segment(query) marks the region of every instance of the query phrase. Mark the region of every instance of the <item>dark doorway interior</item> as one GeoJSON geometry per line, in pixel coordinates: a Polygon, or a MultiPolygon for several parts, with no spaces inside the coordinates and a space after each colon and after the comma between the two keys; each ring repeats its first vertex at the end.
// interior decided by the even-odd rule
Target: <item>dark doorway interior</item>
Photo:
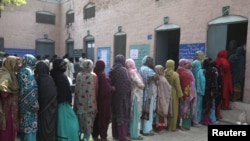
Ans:
{"type": "Polygon", "coordinates": [[[242,45],[246,44],[247,33],[248,23],[249,22],[244,22],[242,23],[238,23],[228,24],[227,42],[227,51],[228,49],[228,45],[230,41],[235,40],[236,40],[238,46],[244,46],[242,45]]]}
{"type": "Polygon", "coordinates": [[[95,41],[93,36],[91,35],[90,34],[88,30],[88,34],[84,39],[84,47],[86,55],[86,58],[91,59],[93,62],[94,60],[94,50],[95,44],[94,43],[95,41]]]}
{"type": "Polygon", "coordinates": [[[180,29],[175,29],[173,30],[157,31],[156,34],[156,43],[155,60],[155,65],[159,65],[159,64],[165,67],[165,62],[169,59],[173,59],[175,62],[175,66],[177,69],[179,58],[179,51],[180,33],[180,29]]]}
{"type": "Polygon", "coordinates": [[[75,57],[74,54],[74,43],[73,39],[70,38],[66,40],[66,52],[69,56],[70,57],[75,57]]]}
{"type": "Polygon", "coordinates": [[[115,35],[114,36],[114,57],[119,54],[121,54],[125,56],[126,56],[126,34],[124,33],[120,33],[115,35]]]}
{"type": "Polygon", "coordinates": [[[244,50],[244,46],[246,43],[247,38],[248,22],[246,19],[242,19],[242,21],[233,21],[209,25],[208,32],[208,41],[207,54],[210,58],[212,55],[214,60],[217,56],[218,51],[225,49],[228,51],[228,59],[230,63],[233,83],[233,93],[231,99],[231,100],[235,101],[236,100],[243,100],[244,98],[245,69],[246,65],[246,55],[244,50]],[[237,51],[238,47],[241,51],[241,54],[237,51]],[[238,53],[236,56],[236,50],[238,53]]]}

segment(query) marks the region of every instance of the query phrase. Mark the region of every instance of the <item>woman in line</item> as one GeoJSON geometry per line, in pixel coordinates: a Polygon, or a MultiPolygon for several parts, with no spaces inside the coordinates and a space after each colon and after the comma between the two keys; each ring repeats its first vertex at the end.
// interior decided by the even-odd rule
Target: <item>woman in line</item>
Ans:
{"type": "Polygon", "coordinates": [[[195,79],[195,83],[197,95],[197,103],[196,107],[197,111],[196,110],[197,114],[197,119],[198,123],[201,123],[202,119],[202,109],[203,97],[205,93],[205,88],[206,82],[204,73],[202,67],[202,62],[198,60],[194,60],[192,64],[193,64],[192,71],[193,74],[195,79]]]}
{"type": "Polygon", "coordinates": [[[58,58],[53,61],[53,68],[51,71],[51,75],[56,85],[57,91],[58,112],[57,113],[57,135],[57,140],[62,141],[79,141],[80,137],[79,138],[80,133],[79,124],[77,117],[71,106],[72,106],[72,95],[70,87],[70,83],[67,77],[64,73],[66,70],[66,63],[63,59],[59,58],[58,58]]]}
{"type": "Polygon", "coordinates": [[[173,131],[177,131],[176,125],[177,127],[177,122],[179,111],[179,101],[182,97],[183,95],[180,82],[179,74],[174,70],[175,68],[175,61],[171,59],[170,59],[166,61],[165,66],[166,66],[165,68],[164,75],[172,87],[172,116],[168,117],[167,122],[168,120],[168,130],[173,131]]]}
{"type": "Polygon", "coordinates": [[[160,79],[159,78],[157,74],[155,73],[154,68],[154,63],[153,58],[149,56],[145,56],[142,61],[142,65],[139,71],[143,79],[143,81],[145,86],[143,92],[142,118],[141,123],[141,131],[142,135],[146,136],[150,136],[154,135],[153,130],[152,132],[153,119],[153,115],[156,108],[155,103],[156,103],[157,93],[156,81],[160,79]]]}
{"type": "Polygon", "coordinates": [[[16,74],[17,70],[18,72],[20,62],[20,58],[15,56],[7,56],[3,64],[2,68],[0,68],[0,119],[0,140],[3,141],[15,141],[15,140],[19,126],[18,119],[18,102],[19,90],[19,86],[16,74]]]}
{"type": "Polygon", "coordinates": [[[109,74],[110,80],[111,78],[111,83],[115,88],[114,94],[112,96],[112,132],[113,138],[114,138],[120,141],[125,141],[127,140],[128,130],[128,126],[130,118],[130,114],[131,96],[131,81],[126,68],[125,67],[125,59],[124,55],[120,54],[119,54],[115,56],[114,64],[109,74]]]}
{"type": "Polygon", "coordinates": [[[205,88],[205,93],[203,99],[203,123],[204,125],[208,125],[213,123],[216,122],[215,107],[215,98],[219,95],[218,82],[218,74],[217,69],[215,65],[215,61],[214,63],[211,58],[206,58],[203,63],[204,72],[205,76],[206,83],[205,88]]]}
{"type": "Polygon", "coordinates": [[[21,141],[32,141],[36,140],[37,128],[37,116],[39,108],[38,97],[38,87],[34,75],[35,64],[37,60],[36,59],[33,55],[29,54],[22,56],[22,66],[20,70],[18,71],[17,75],[20,87],[19,106],[19,118],[20,126],[19,124],[20,132],[19,130],[20,134],[21,141]]]}
{"type": "Polygon", "coordinates": [[[182,97],[180,102],[179,103],[180,108],[179,109],[179,115],[180,121],[179,125],[182,130],[190,130],[191,124],[192,115],[191,110],[192,112],[191,102],[192,102],[194,97],[193,96],[191,92],[192,84],[193,80],[194,82],[192,74],[190,73],[188,69],[186,69],[186,65],[188,65],[188,61],[190,60],[184,59],[180,59],[179,62],[179,66],[176,71],[179,74],[180,82],[183,94],[183,97],[182,97]]]}
{"type": "Polygon", "coordinates": [[[80,130],[84,135],[84,141],[89,141],[91,134],[93,131],[93,127],[95,118],[97,111],[97,103],[96,99],[98,92],[98,79],[97,75],[93,72],[93,64],[92,60],[88,59],[87,59],[82,62],[81,62],[83,67],[81,72],[78,73],[76,77],[76,81],[74,103],[74,109],[77,115],[80,125],[80,130]]]}
{"type": "Polygon", "coordinates": [[[158,76],[159,76],[159,80],[157,82],[157,94],[156,111],[156,115],[154,127],[157,132],[159,132],[163,130],[163,129],[167,127],[167,121],[165,121],[166,118],[172,115],[172,97],[171,92],[172,88],[168,81],[167,80],[164,75],[164,67],[161,65],[156,65],[155,67],[155,71],[158,76]]]}
{"type": "Polygon", "coordinates": [[[38,94],[39,108],[40,106],[38,113],[38,131],[37,140],[40,141],[55,141],[56,139],[56,131],[57,111],[57,92],[55,83],[52,77],[50,76],[49,71],[49,67],[45,62],[41,61],[40,61],[36,64],[35,73],[35,77],[37,82],[38,88],[38,94]]]}
{"type": "Polygon", "coordinates": [[[134,140],[140,140],[144,139],[142,137],[138,135],[139,123],[141,115],[142,109],[141,110],[142,106],[143,89],[145,86],[144,84],[141,76],[137,70],[135,63],[133,59],[127,59],[126,62],[126,67],[131,80],[131,107],[130,114],[131,119],[129,125],[129,134],[131,139],[134,140]]]}
{"type": "Polygon", "coordinates": [[[101,141],[107,141],[107,139],[108,133],[107,135],[108,128],[111,118],[111,106],[112,94],[114,90],[114,89],[111,85],[109,77],[105,74],[104,69],[105,71],[105,62],[102,60],[97,60],[96,64],[95,65],[94,71],[96,74],[98,78],[98,93],[96,98],[97,100],[97,107],[98,111],[95,118],[92,136],[94,140],[98,140],[98,136],[100,135],[101,139],[101,141]]]}
{"type": "Polygon", "coordinates": [[[233,90],[233,86],[231,70],[230,62],[228,60],[228,52],[225,50],[220,50],[217,54],[217,58],[215,60],[216,66],[222,78],[222,98],[221,109],[226,110],[231,110],[230,103],[230,97],[232,96],[233,90]]]}

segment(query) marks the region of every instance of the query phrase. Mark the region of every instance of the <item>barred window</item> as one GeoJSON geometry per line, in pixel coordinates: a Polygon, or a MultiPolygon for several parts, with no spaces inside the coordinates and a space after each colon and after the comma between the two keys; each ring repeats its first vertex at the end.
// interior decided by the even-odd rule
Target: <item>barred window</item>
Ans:
{"type": "Polygon", "coordinates": [[[55,25],[55,14],[48,11],[37,11],[36,14],[36,23],[38,23],[51,24],[55,25]]]}
{"type": "Polygon", "coordinates": [[[84,19],[88,19],[94,17],[95,17],[95,7],[94,3],[90,2],[85,6],[83,12],[84,10],[83,16],[84,14],[84,19]]]}
{"type": "Polygon", "coordinates": [[[70,25],[69,24],[74,22],[74,11],[72,10],[68,10],[66,13],[66,25],[70,25]]]}

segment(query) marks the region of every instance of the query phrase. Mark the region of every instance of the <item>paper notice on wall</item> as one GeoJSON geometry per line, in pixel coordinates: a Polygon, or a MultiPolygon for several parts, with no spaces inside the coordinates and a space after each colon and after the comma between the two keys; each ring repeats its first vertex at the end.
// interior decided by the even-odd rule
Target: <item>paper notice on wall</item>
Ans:
{"type": "Polygon", "coordinates": [[[138,51],[139,53],[138,49],[131,49],[130,52],[130,58],[134,59],[138,59],[138,51]]]}
{"type": "Polygon", "coordinates": [[[107,63],[108,54],[107,50],[101,50],[101,54],[100,58],[106,63],[107,63]]]}

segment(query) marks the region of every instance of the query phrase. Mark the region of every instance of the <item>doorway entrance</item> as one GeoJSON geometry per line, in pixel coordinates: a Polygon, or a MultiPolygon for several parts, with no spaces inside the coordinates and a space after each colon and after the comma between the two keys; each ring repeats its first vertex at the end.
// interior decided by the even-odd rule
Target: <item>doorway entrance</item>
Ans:
{"type": "Polygon", "coordinates": [[[93,62],[94,60],[94,54],[95,40],[93,36],[89,34],[91,33],[88,31],[87,34],[88,34],[84,39],[84,47],[86,54],[86,58],[91,59],[93,62]]]}
{"type": "Polygon", "coordinates": [[[125,56],[126,56],[126,40],[127,36],[125,32],[122,31],[122,27],[120,25],[118,28],[118,33],[117,31],[114,35],[114,45],[113,50],[114,48],[114,55],[113,53],[114,57],[113,60],[115,60],[115,56],[119,54],[121,54],[125,56]]]}
{"type": "Polygon", "coordinates": [[[245,47],[247,38],[248,22],[247,18],[240,16],[235,16],[232,15],[228,16],[223,16],[211,21],[208,23],[207,44],[207,57],[214,59],[217,57],[217,53],[221,50],[223,49],[227,50],[228,54],[228,59],[230,63],[233,83],[233,93],[231,98],[233,101],[238,100],[243,100],[244,92],[245,74],[246,60],[245,47]],[[243,52],[240,55],[239,52],[243,52]]]}
{"type": "Polygon", "coordinates": [[[75,57],[74,54],[74,41],[70,36],[66,41],[66,52],[69,56],[70,57],[75,57]]]}
{"type": "Polygon", "coordinates": [[[165,62],[169,59],[171,59],[175,61],[175,68],[177,68],[179,59],[179,51],[180,33],[180,27],[174,24],[164,24],[156,29],[156,33],[155,48],[155,65],[161,65],[165,67],[165,62]]]}
{"type": "Polygon", "coordinates": [[[219,50],[226,49],[227,51],[231,51],[228,46],[229,46],[229,42],[233,40],[237,41],[237,46],[241,46],[245,44],[246,44],[247,32],[247,28],[248,22],[247,18],[239,16],[227,16],[223,17],[220,17],[209,22],[208,24],[207,43],[207,57],[209,57],[213,59],[215,59],[217,54],[219,50]]]}
{"type": "Polygon", "coordinates": [[[39,56],[44,57],[45,55],[49,55],[51,58],[55,53],[55,42],[52,40],[47,38],[49,37],[46,35],[44,35],[44,38],[38,39],[36,41],[36,50],[35,48],[36,55],[41,55],[39,56]]]}

